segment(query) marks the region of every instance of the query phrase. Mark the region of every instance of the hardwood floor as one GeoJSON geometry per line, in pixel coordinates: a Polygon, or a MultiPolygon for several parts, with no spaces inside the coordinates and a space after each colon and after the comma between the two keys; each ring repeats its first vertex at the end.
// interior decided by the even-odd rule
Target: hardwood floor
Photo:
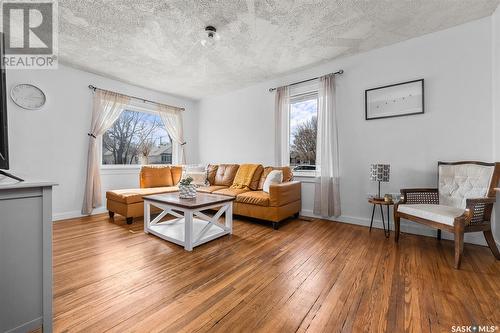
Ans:
{"type": "Polygon", "coordinates": [[[235,219],[234,234],[200,246],[190,253],[178,246],[143,233],[140,219],[129,226],[119,216],[114,223],[105,215],[54,223],[54,332],[78,331],[93,332],[147,332],[154,331],[177,332],[384,332],[450,332],[452,325],[500,325],[500,262],[495,261],[488,248],[466,244],[462,268],[459,272],[453,269],[453,242],[425,237],[403,234],[398,244],[384,237],[383,231],[376,229],[369,233],[368,228],[320,220],[309,221],[293,220],[276,231],[269,226],[235,219]]]}

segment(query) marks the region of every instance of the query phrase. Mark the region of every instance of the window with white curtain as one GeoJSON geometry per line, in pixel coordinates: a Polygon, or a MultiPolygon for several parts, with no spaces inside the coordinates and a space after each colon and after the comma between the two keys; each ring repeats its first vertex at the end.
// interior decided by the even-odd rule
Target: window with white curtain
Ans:
{"type": "Polygon", "coordinates": [[[289,164],[297,174],[315,174],[316,168],[316,149],[317,127],[318,103],[318,83],[315,81],[309,83],[290,87],[290,100],[288,128],[289,138],[288,148],[289,154],[289,164]]]}
{"type": "Polygon", "coordinates": [[[173,160],[173,156],[178,148],[176,143],[172,141],[163,123],[158,111],[148,109],[146,106],[140,107],[134,105],[130,105],[122,113],[116,122],[105,133],[102,137],[101,151],[102,167],[120,166],[127,167],[137,166],[145,164],[172,164],[173,160]]]}

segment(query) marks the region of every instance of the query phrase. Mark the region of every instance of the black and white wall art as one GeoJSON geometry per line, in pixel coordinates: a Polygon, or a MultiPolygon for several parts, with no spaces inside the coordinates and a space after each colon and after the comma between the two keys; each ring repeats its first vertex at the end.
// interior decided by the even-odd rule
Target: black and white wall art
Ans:
{"type": "Polygon", "coordinates": [[[412,115],[424,113],[424,79],[417,80],[384,86],[365,90],[365,116],[366,120],[412,115]]]}

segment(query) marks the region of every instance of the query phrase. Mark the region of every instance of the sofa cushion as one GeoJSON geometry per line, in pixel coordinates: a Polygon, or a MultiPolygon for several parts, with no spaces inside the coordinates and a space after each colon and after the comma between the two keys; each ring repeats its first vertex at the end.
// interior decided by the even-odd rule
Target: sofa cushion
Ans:
{"type": "Polygon", "coordinates": [[[174,186],[178,184],[181,178],[182,174],[182,166],[160,165],[148,165],[142,167],[140,173],[140,187],[142,188],[161,187],[174,186]]]}
{"type": "Polygon", "coordinates": [[[268,207],[270,204],[269,194],[262,191],[251,191],[249,192],[248,192],[237,195],[236,200],[236,202],[268,207]]]}
{"type": "Polygon", "coordinates": [[[215,179],[218,168],[218,165],[208,165],[207,168],[207,179],[210,185],[214,185],[215,183],[215,179]]]}
{"type": "Polygon", "coordinates": [[[269,173],[274,170],[279,170],[283,171],[283,177],[282,182],[288,182],[292,180],[293,178],[293,173],[290,167],[271,167],[267,166],[269,167],[265,167],[260,178],[259,183],[257,187],[257,190],[262,190],[263,188],[264,183],[269,173]]]}
{"type": "Polygon", "coordinates": [[[148,195],[166,193],[178,191],[178,187],[174,186],[169,187],[161,187],[149,188],[129,189],[115,190],[111,191],[107,191],[106,196],[107,199],[122,203],[129,204],[144,202],[142,197],[148,195]]]}
{"type": "Polygon", "coordinates": [[[182,178],[183,179],[190,177],[193,179],[192,184],[196,185],[197,186],[206,186],[207,184],[207,175],[206,166],[200,165],[185,165],[184,168],[182,178]]]}
{"type": "Polygon", "coordinates": [[[198,192],[207,193],[211,193],[215,191],[228,188],[227,186],[223,186],[211,185],[212,186],[208,186],[198,187],[197,190],[198,192]]]}
{"type": "Polygon", "coordinates": [[[176,186],[180,182],[182,175],[183,170],[182,166],[170,166],[172,177],[172,186],[176,186]]]}
{"type": "Polygon", "coordinates": [[[145,188],[160,187],[173,186],[173,182],[171,170],[170,166],[160,165],[150,165],[141,167],[140,176],[140,187],[145,188]]]}
{"type": "Polygon", "coordinates": [[[225,188],[227,189],[223,189],[212,192],[212,193],[217,194],[230,196],[235,197],[240,194],[243,193],[250,191],[248,188],[234,189],[236,188],[225,188]]]}
{"type": "Polygon", "coordinates": [[[262,190],[267,193],[269,193],[269,189],[272,184],[279,184],[283,183],[283,171],[279,170],[272,170],[268,175],[263,185],[263,189],[262,190]]]}
{"type": "Polygon", "coordinates": [[[465,209],[448,206],[432,204],[402,204],[398,206],[398,212],[414,216],[428,220],[433,221],[452,226],[454,225],[454,219],[465,213],[465,209]]]}
{"type": "Polygon", "coordinates": [[[215,177],[214,185],[225,186],[231,186],[239,166],[238,164],[222,164],[218,166],[217,171],[215,177]]]}
{"type": "Polygon", "coordinates": [[[190,177],[192,180],[191,184],[198,186],[206,186],[207,184],[206,173],[205,171],[201,172],[193,171],[188,171],[183,174],[182,178],[185,179],[190,177]]]}

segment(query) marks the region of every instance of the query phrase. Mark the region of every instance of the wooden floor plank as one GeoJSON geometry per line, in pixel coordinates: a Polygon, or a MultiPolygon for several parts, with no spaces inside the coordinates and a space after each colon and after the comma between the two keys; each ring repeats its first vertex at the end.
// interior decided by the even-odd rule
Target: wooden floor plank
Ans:
{"type": "Polygon", "coordinates": [[[500,325],[500,264],[485,247],[466,244],[462,270],[457,271],[452,268],[453,242],[419,236],[403,234],[398,245],[393,239],[386,239],[380,230],[369,231],[364,227],[321,220],[291,220],[276,231],[265,224],[235,218],[233,235],[223,237],[186,252],[183,248],[144,233],[140,218],[128,226],[120,216],[111,221],[105,214],[54,223],[54,332],[341,332],[431,332],[450,331],[452,325],[500,325]]]}

